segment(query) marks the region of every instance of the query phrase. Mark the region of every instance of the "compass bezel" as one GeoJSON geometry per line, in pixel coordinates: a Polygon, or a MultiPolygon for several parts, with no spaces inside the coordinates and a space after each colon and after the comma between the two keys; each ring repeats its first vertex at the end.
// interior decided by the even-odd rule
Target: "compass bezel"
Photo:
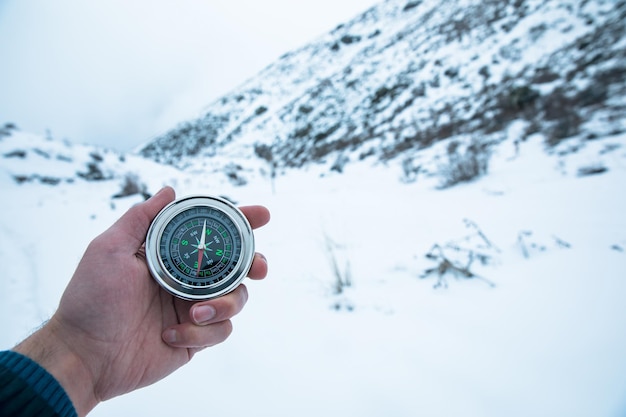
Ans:
{"type": "Polygon", "coordinates": [[[226,294],[234,290],[247,275],[251,267],[254,256],[254,237],[251,226],[243,213],[227,200],[219,197],[200,195],[192,195],[174,201],[162,209],[153,221],[148,231],[146,239],[146,260],[151,274],[158,284],[171,294],[182,299],[193,301],[212,299],[226,294]],[[168,271],[163,261],[163,257],[168,255],[161,253],[161,242],[166,227],[180,214],[194,207],[209,207],[224,214],[234,227],[241,241],[241,245],[238,258],[233,269],[214,283],[206,286],[192,286],[182,282],[168,271]]]}

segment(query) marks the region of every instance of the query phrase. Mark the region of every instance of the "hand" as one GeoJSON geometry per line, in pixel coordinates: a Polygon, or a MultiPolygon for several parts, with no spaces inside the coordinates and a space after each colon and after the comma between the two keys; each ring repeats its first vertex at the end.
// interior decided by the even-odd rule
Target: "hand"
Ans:
{"type": "MultiPolygon", "coordinates": [[[[150,223],[161,209],[175,198],[172,188],[165,188],[148,200],[130,209],[116,223],[90,243],[62,297],[58,310],[44,327],[14,349],[32,358],[57,378],[72,400],[79,415],[85,415],[100,402],[151,384],[163,378],[189,361],[196,352],[225,340],[233,330],[230,319],[242,309],[248,298],[247,288],[243,284],[231,293],[215,299],[194,303],[175,298],[163,290],[152,278],[146,265],[143,245],[150,223]]],[[[241,207],[253,228],[261,227],[269,221],[269,211],[261,206],[241,207]]],[[[262,255],[256,254],[248,277],[255,279],[263,279],[267,272],[267,263],[262,255]]]]}

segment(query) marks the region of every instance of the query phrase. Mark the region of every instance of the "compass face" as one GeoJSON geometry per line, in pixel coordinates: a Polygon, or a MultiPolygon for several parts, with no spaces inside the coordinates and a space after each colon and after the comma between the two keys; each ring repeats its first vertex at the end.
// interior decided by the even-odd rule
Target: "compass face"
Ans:
{"type": "Polygon", "coordinates": [[[197,300],[213,298],[233,291],[248,273],[254,253],[254,241],[251,228],[245,216],[235,207],[225,200],[214,197],[195,196],[178,200],[165,207],[157,216],[150,227],[146,242],[146,257],[150,271],[159,284],[172,294],[184,299],[197,300]]]}

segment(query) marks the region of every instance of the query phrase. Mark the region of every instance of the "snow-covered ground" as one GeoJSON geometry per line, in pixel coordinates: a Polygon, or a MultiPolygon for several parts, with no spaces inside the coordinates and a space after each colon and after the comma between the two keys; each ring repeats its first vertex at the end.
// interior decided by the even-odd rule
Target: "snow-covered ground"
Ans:
{"type": "Polygon", "coordinates": [[[99,154],[98,165],[116,171],[112,179],[92,183],[79,178],[67,182],[77,166],[93,160],[89,150],[20,133],[0,138],[0,186],[2,190],[0,256],[0,348],[9,348],[51,315],[87,243],[141,197],[110,199],[119,190],[124,172],[133,172],[154,192],[163,184],[173,185],[180,196],[200,192],[229,196],[241,204],[260,203],[271,208],[271,224],[256,232],[257,247],[271,262],[267,280],[247,283],[251,297],[246,307],[234,320],[235,332],[225,343],[197,355],[191,363],[160,383],[100,405],[92,416],[247,416],[623,416],[626,412],[626,236],[626,134],[587,142],[576,152],[545,152],[539,136],[515,146],[505,140],[493,154],[488,177],[440,191],[437,177],[420,176],[412,183],[401,182],[398,167],[349,165],[343,174],[321,175],[313,168],[276,178],[273,185],[259,174],[244,187],[234,187],[220,177],[192,176],[130,156],[99,154]],[[473,253],[475,259],[468,270],[479,277],[458,279],[449,271],[439,288],[436,272],[420,279],[428,269],[442,263],[425,257],[437,243],[451,261],[473,253]],[[607,168],[602,174],[578,176],[581,168],[607,168]],[[40,178],[61,178],[55,186],[40,178]],[[13,179],[17,175],[31,178],[19,184],[13,179]]]}

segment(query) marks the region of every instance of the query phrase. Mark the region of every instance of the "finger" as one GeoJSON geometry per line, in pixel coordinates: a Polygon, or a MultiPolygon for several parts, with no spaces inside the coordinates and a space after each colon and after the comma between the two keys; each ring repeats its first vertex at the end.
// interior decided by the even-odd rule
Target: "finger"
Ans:
{"type": "Polygon", "coordinates": [[[263,226],[269,222],[271,216],[269,211],[265,206],[248,206],[240,207],[240,209],[243,213],[248,219],[252,228],[255,229],[263,226]]]}
{"type": "Polygon", "coordinates": [[[211,300],[194,304],[189,311],[189,317],[192,322],[197,325],[206,325],[226,320],[232,318],[242,310],[248,299],[248,295],[247,288],[243,284],[238,286],[235,290],[228,294],[211,300]]]}
{"type": "Polygon", "coordinates": [[[162,333],[162,338],[169,346],[184,348],[199,348],[208,347],[222,342],[232,333],[232,324],[230,320],[233,316],[240,312],[248,299],[247,290],[244,285],[240,285],[236,290],[222,297],[204,302],[194,304],[189,311],[189,321],[169,327],[162,333]]]}
{"type": "Polygon", "coordinates": [[[144,202],[129,209],[112,227],[113,231],[119,231],[124,235],[120,237],[119,244],[125,248],[135,251],[139,249],[145,240],[147,232],[152,221],[156,216],[164,207],[175,199],[175,191],[170,187],[165,187],[156,194],[144,202]]]}
{"type": "Polygon", "coordinates": [[[268,264],[265,256],[259,253],[256,253],[251,267],[248,273],[248,277],[252,279],[261,279],[265,278],[268,272],[268,264]]]}
{"type": "Polygon", "coordinates": [[[229,319],[221,322],[215,323],[205,326],[198,326],[191,323],[186,323],[175,326],[164,331],[162,337],[163,341],[172,347],[185,348],[201,348],[213,346],[226,340],[232,332],[232,323],[229,319]]]}

